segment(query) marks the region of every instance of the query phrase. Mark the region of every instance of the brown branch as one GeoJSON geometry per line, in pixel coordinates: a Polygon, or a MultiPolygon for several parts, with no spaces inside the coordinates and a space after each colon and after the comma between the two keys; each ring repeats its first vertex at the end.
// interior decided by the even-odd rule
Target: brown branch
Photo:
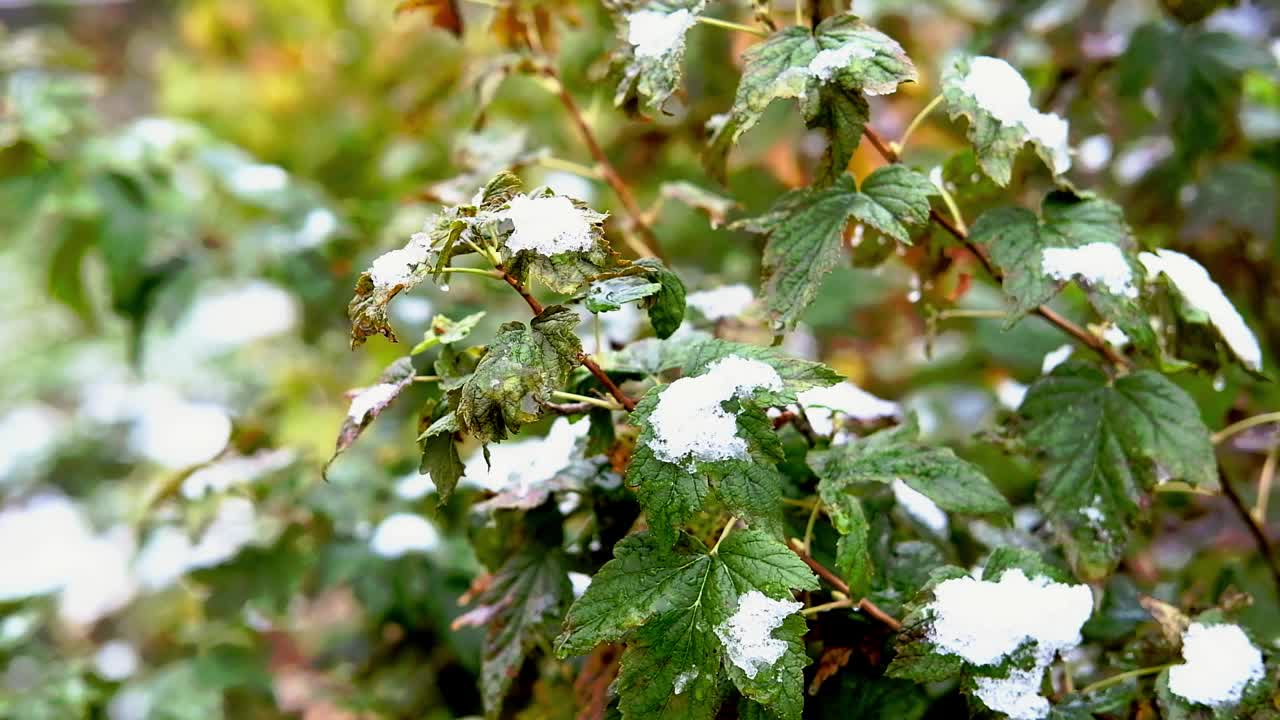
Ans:
{"type": "MultiPolygon", "coordinates": [[[[833,572],[818,562],[802,549],[798,540],[793,539],[789,547],[808,566],[820,577],[838,591],[847,596],[851,595],[849,586],[833,572]]],[[[856,607],[864,613],[878,620],[893,630],[898,632],[902,627],[902,623],[881,609],[870,600],[864,597],[856,603],[856,607]]]]}
{"type": "Polygon", "coordinates": [[[1246,507],[1230,482],[1220,465],[1218,466],[1219,478],[1223,493],[1227,498],[1240,516],[1254,540],[1261,555],[1268,565],[1278,595],[1280,595],[1280,565],[1263,528],[1246,507]]]}
{"type": "Polygon", "coordinates": [[[573,97],[553,67],[546,65],[543,70],[544,74],[554,82],[556,94],[576,127],[596,165],[601,177],[611,188],[620,201],[634,228],[642,237],[644,242],[633,247],[639,254],[665,260],[660,244],[630,188],[608,158],[573,97]]]}
{"type": "MultiPolygon", "coordinates": [[[[1129,367],[1130,361],[1106,342],[1044,304],[1035,309],[1035,313],[1104,357],[1108,362],[1117,367],[1129,367]]],[[[1003,281],[1002,273],[995,267],[981,247],[972,241],[968,235],[935,211],[931,210],[930,216],[933,221],[958,240],[979,260],[989,275],[998,283],[1003,281]]],[[[897,163],[900,159],[899,154],[890,147],[870,126],[864,128],[864,135],[872,145],[888,163],[897,163]]]]}
{"type": "Polygon", "coordinates": [[[582,365],[588,369],[618,403],[629,412],[635,409],[637,401],[627,395],[617,386],[591,357],[584,353],[580,353],[578,358],[582,365]]]}
{"type": "MultiPolygon", "coordinates": [[[[613,397],[620,404],[629,412],[635,408],[637,401],[626,395],[608,376],[593,359],[584,353],[579,353],[577,360],[588,369],[613,397]]],[[[518,279],[499,266],[495,269],[501,273],[502,277],[525,301],[536,316],[542,314],[544,307],[528,291],[518,279]]]]}

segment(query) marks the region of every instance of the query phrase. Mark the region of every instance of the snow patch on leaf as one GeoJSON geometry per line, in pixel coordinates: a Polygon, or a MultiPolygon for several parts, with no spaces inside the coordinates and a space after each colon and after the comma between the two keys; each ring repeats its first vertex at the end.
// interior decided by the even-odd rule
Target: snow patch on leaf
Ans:
{"type": "Polygon", "coordinates": [[[487,462],[482,452],[477,452],[467,460],[463,483],[493,492],[523,496],[547,490],[543,486],[574,461],[577,442],[589,432],[589,422],[570,423],[568,419],[562,417],[555,421],[545,436],[513,441],[491,446],[487,462]]]}
{"type": "Polygon", "coordinates": [[[935,600],[928,606],[933,618],[928,637],[940,650],[960,657],[974,665],[992,665],[1000,662],[1026,643],[1033,643],[1038,655],[1044,654],[1051,658],[1056,652],[1074,647],[1081,642],[1080,629],[1093,611],[1093,597],[1088,585],[1071,585],[1054,582],[1045,577],[1030,578],[1019,568],[1007,570],[997,581],[978,580],[972,577],[956,578],[942,582],[934,590],[935,600]]]}
{"type": "Polygon", "coordinates": [[[758,389],[781,391],[784,386],[778,372],[768,364],[736,355],[731,355],[713,362],[703,375],[681,378],[664,389],[650,419],[654,435],[648,444],[658,458],[671,464],[680,464],[686,460],[708,462],[745,457],[747,449],[745,440],[737,435],[736,415],[725,410],[722,404],[730,400],[743,397],[758,389]]]}
{"type": "Polygon", "coordinates": [[[1071,166],[1067,121],[1055,114],[1040,112],[1030,105],[1030,87],[1016,69],[1002,59],[985,56],[972,58],[969,69],[960,88],[976,101],[980,107],[1005,126],[1021,126],[1033,140],[1051,151],[1053,161],[1052,168],[1055,174],[1066,172],[1071,166]]]}
{"type": "Polygon", "coordinates": [[[808,65],[807,70],[810,76],[825,81],[831,80],[835,73],[847,66],[854,60],[872,58],[875,54],[873,50],[865,44],[860,42],[852,42],[837,48],[820,50],[808,65]]]}
{"type": "Polygon", "coordinates": [[[1262,656],[1258,648],[1253,645],[1239,626],[1232,624],[1205,624],[1196,622],[1190,625],[1182,637],[1182,651],[1185,662],[1168,670],[1168,684],[1171,692],[1191,702],[1218,708],[1238,704],[1249,685],[1263,678],[1265,673],[1262,656]]]}
{"type": "Polygon", "coordinates": [[[1257,338],[1222,290],[1202,265],[1187,255],[1172,250],[1159,250],[1154,253],[1144,252],[1139,255],[1139,260],[1152,276],[1164,274],[1187,303],[1207,316],[1209,320],[1218,330],[1227,345],[1246,367],[1256,371],[1262,368],[1262,352],[1257,338]]]}
{"type": "Polygon", "coordinates": [[[715,629],[716,635],[724,646],[728,659],[749,678],[755,678],[761,669],[773,665],[785,654],[788,648],[786,641],[772,637],[772,632],[780,627],[787,616],[799,610],[803,606],[801,602],[773,600],[755,589],[739,597],[736,612],[715,629]]]}
{"type": "Polygon", "coordinates": [[[1069,344],[1064,344],[1046,354],[1043,358],[1041,370],[1043,375],[1047,375],[1064,362],[1071,356],[1074,351],[1074,347],[1069,344]]]}
{"type": "Polygon", "coordinates": [[[686,33],[697,21],[697,16],[686,8],[670,13],[648,10],[641,10],[627,15],[628,29],[627,41],[633,46],[635,55],[642,58],[655,58],[664,56],[677,51],[683,47],[686,33]]]}
{"type": "Polygon", "coordinates": [[[401,391],[403,385],[395,383],[380,383],[360,390],[352,397],[347,417],[355,424],[361,423],[370,412],[387,404],[401,391]]]}
{"type": "Polygon", "coordinates": [[[1065,282],[1078,277],[1091,285],[1105,287],[1110,294],[1135,299],[1138,293],[1133,281],[1133,273],[1120,247],[1110,242],[1095,242],[1073,248],[1057,247],[1045,248],[1042,252],[1041,262],[1043,271],[1048,277],[1065,282]]]}
{"type": "Polygon", "coordinates": [[[1045,668],[1038,666],[1031,670],[1011,669],[1007,677],[1000,678],[980,677],[975,679],[975,695],[991,710],[1005,714],[1012,720],[1039,720],[1048,714],[1050,707],[1049,700],[1040,694],[1041,682],[1045,668]]]}
{"type": "Polygon", "coordinates": [[[431,247],[428,235],[424,231],[412,235],[408,243],[402,248],[386,252],[374,260],[369,269],[369,276],[376,288],[386,290],[408,283],[417,269],[428,261],[431,247]]]}
{"type": "Polygon", "coordinates": [[[514,228],[505,245],[513,252],[530,250],[547,258],[569,252],[585,252],[591,250],[595,243],[592,226],[596,219],[595,214],[577,208],[568,197],[560,196],[532,197],[520,194],[511,200],[507,209],[501,213],[501,218],[511,222],[514,228]]]}
{"type": "Polygon", "coordinates": [[[678,695],[682,694],[689,683],[697,679],[700,675],[699,669],[695,667],[676,676],[673,687],[673,694],[678,695]]]}

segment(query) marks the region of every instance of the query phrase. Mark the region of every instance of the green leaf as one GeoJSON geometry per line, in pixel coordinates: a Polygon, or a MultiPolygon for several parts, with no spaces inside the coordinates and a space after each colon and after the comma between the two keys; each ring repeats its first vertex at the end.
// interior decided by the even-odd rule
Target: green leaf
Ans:
{"type": "Polygon", "coordinates": [[[836,570],[849,586],[854,597],[866,594],[875,575],[875,566],[870,553],[870,527],[861,503],[856,497],[846,492],[828,495],[829,502],[823,500],[834,527],[840,535],[836,551],[836,570]]]}
{"type": "Polygon", "coordinates": [[[343,421],[336,440],[334,453],[326,464],[325,469],[340,455],[355,442],[359,436],[390,404],[397,396],[413,383],[415,370],[410,357],[401,357],[386,367],[374,385],[353,390],[351,394],[352,399],[350,411],[343,421]]]}
{"type": "Polygon", "coordinates": [[[516,322],[503,324],[472,375],[462,385],[456,413],[460,428],[483,443],[499,440],[540,417],[543,411],[542,403],[549,401],[552,392],[563,387],[573,369],[577,366],[582,347],[573,330],[579,319],[576,313],[562,306],[548,306],[527,325],[516,322]]]}
{"type": "Polygon", "coordinates": [[[570,609],[556,649],[560,657],[586,653],[599,643],[617,641],[627,644],[617,685],[623,718],[713,718],[727,694],[727,679],[735,680],[743,694],[769,706],[774,717],[797,720],[803,700],[803,667],[807,662],[800,639],[804,632],[804,621],[793,614],[773,636],[787,641],[790,647],[783,657],[751,678],[726,668],[725,650],[715,630],[732,615],[741,596],[754,590],[774,599],[789,599],[792,589],[817,589],[817,580],[797,556],[766,533],[752,529],[735,531],[713,552],[688,535],[671,548],[648,533],[629,536],[615,546],[615,558],[599,570],[585,594],[570,609]]]}
{"type": "Polygon", "coordinates": [[[964,56],[959,58],[943,73],[943,95],[950,119],[965,117],[969,123],[968,136],[983,172],[1002,187],[1009,184],[1014,161],[1021,148],[1028,142],[1032,143],[1041,159],[1055,176],[1066,172],[1070,166],[1066,121],[1055,115],[1039,112],[1029,105],[1030,91],[1016,70],[997,58],[964,56]],[[986,98],[975,96],[967,85],[966,80],[975,67],[982,75],[982,84],[988,85],[1003,81],[1006,86],[996,109],[983,104],[986,98]],[[988,72],[996,68],[1003,68],[1008,77],[988,72]]]}
{"type": "Polygon", "coordinates": [[[893,92],[900,83],[917,80],[916,70],[897,42],[848,13],[826,18],[814,30],[792,25],[776,32],[743,53],[744,69],[731,110],[715,126],[705,159],[710,174],[723,182],[728,151],[741,135],[755,125],[769,105],[776,99],[797,98],[807,125],[826,128],[832,137],[823,177],[832,177],[849,161],[846,154],[861,132],[859,100],[862,94],[878,95],[893,92]],[[841,94],[823,94],[824,87],[839,89],[841,94]],[[834,109],[828,103],[838,103],[834,109]]]}
{"type": "Polygon", "coordinates": [[[1004,513],[1010,510],[1008,502],[977,467],[959,458],[949,448],[924,446],[918,442],[918,429],[913,422],[903,426],[883,431],[847,444],[810,452],[809,463],[819,478],[819,492],[825,503],[834,508],[840,507],[842,496],[859,485],[872,482],[887,484],[899,479],[915,490],[925,495],[946,511],[972,513],[1004,513]]]}
{"type": "Polygon", "coordinates": [[[775,467],[762,463],[746,461],[729,461],[719,464],[712,472],[716,494],[734,515],[742,520],[750,527],[764,530],[777,538],[782,538],[784,530],[782,511],[782,494],[783,476],[775,467]]]}
{"type": "Polygon", "coordinates": [[[654,295],[662,289],[662,285],[639,276],[622,276],[597,281],[592,283],[584,300],[587,309],[594,313],[608,312],[621,309],[623,304],[637,301],[654,295]]]}
{"type": "Polygon", "coordinates": [[[692,472],[681,466],[666,462],[656,457],[644,440],[643,433],[628,466],[624,482],[635,491],[653,535],[667,544],[675,542],[680,527],[697,513],[710,493],[710,486],[707,478],[700,472],[692,472]]]}
{"type": "Polygon", "coordinates": [[[679,276],[664,266],[658,259],[641,259],[635,263],[647,270],[649,279],[660,285],[660,290],[645,302],[651,324],[658,338],[664,339],[669,337],[682,325],[686,310],[686,289],[679,276]]]}
{"type": "Polygon", "coordinates": [[[552,640],[560,620],[572,596],[566,556],[559,549],[535,545],[514,555],[493,577],[489,585],[479,596],[476,607],[455,621],[455,627],[473,626],[486,628],[482,659],[481,688],[487,716],[496,718],[501,713],[503,699],[531,650],[552,640]]]}
{"type": "Polygon", "coordinates": [[[1274,67],[1274,62],[1262,49],[1232,34],[1207,30],[1198,26],[1181,26],[1170,23],[1151,23],[1140,28],[1130,37],[1130,45],[1118,62],[1117,90],[1123,95],[1137,98],[1150,88],[1154,89],[1163,110],[1160,115],[1168,118],[1179,156],[1188,162],[1222,145],[1237,127],[1243,76],[1248,69],[1274,67]]]}
{"type": "Polygon", "coordinates": [[[793,327],[817,294],[823,280],[841,257],[844,230],[850,219],[856,219],[901,242],[910,242],[908,227],[927,223],[929,215],[929,197],[937,191],[927,178],[901,165],[890,165],[878,169],[866,178],[860,192],[851,176],[842,175],[830,187],[819,189],[808,188],[790,192],[780,198],[766,215],[742,222],[736,226],[769,236],[764,252],[764,289],[767,305],[776,327],[786,329],[793,327]]]}
{"type": "Polygon", "coordinates": [[[861,140],[864,128],[869,119],[869,107],[864,95],[833,86],[824,86],[820,89],[819,105],[813,116],[807,119],[807,125],[810,129],[821,128],[827,133],[828,142],[816,171],[815,184],[821,186],[830,185],[845,173],[851,159],[861,140]]]}
{"type": "Polygon", "coordinates": [[[456,322],[444,315],[440,314],[435,315],[428,330],[424,334],[424,338],[411,351],[410,355],[416,355],[438,344],[450,344],[458,342],[466,338],[486,314],[482,311],[467,316],[456,322]]]}
{"type": "Polygon", "coordinates": [[[685,36],[702,10],[706,0],[652,0],[634,5],[626,4],[627,13],[617,15],[617,23],[625,50],[619,62],[622,67],[622,77],[615,92],[614,102],[618,107],[630,106],[638,99],[646,115],[663,115],[663,106],[680,85],[686,42],[685,36]],[[629,36],[633,31],[632,26],[638,22],[645,24],[663,23],[680,25],[680,18],[671,17],[677,12],[687,21],[679,39],[662,52],[630,45],[629,36]]]}
{"type": "Polygon", "coordinates": [[[1003,274],[1003,288],[1015,305],[1006,323],[1008,328],[1031,310],[1053,298],[1068,280],[1047,274],[1043,261],[1046,249],[1070,249],[1100,243],[1116,246],[1129,269],[1133,293],[1115,293],[1104,284],[1079,280],[1099,313],[1116,322],[1137,347],[1149,350],[1155,347],[1155,338],[1136,300],[1138,268],[1134,242],[1121,208],[1112,202],[1087,195],[1077,195],[1067,191],[1053,191],[1044,198],[1039,219],[1027,209],[1008,207],[991,210],[980,216],[971,229],[970,240],[988,247],[993,261],[1003,274]]]}
{"type": "Polygon", "coordinates": [[[1079,576],[1092,580],[1106,576],[1121,559],[1135,519],[1139,516],[1141,495],[1163,480],[1181,480],[1197,488],[1217,488],[1216,464],[1209,435],[1194,402],[1186,393],[1157,372],[1143,370],[1112,380],[1102,369],[1083,363],[1069,361],[1031,386],[1020,408],[1026,443],[1045,457],[1048,465],[1039,490],[1040,503],[1066,548],[1067,555],[1079,576]]]}
{"type": "Polygon", "coordinates": [[[465,473],[465,469],[451,433],[442,433],[428,436],[423,440],[422,455],[418,473],[429,475],[438,492],[440,504],[447,502],[458,482],[465,473]]]}

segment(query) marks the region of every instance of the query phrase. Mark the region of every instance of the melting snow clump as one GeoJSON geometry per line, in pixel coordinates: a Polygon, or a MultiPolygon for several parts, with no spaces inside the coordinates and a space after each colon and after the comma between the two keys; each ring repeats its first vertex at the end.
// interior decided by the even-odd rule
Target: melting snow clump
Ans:
{"type": "Polygon", "coordinates": [[[943,581],[934,590],[935,600],[928,606],[933,618],[928,637],[941,651],[961,657],[973,665],[997,664],[1028,641],[1051,657],[1053,653],[1076,646],[1081,640],[1079,629],[1093,612],[1093,596],[1088,586],[1058,583],[1042,577],[1028,578],[1019,568],[1005,571],[998,581],[986,581],[968,577],[943,581]]]}
{"type": "Polygon", "coordinates": [[[797,398],[815,432],[821,435],[829,435],[835,428],[834,418],[837,413],[862,422],[900,416],[902,411],[898,404],[877,397],[848,382],[842,382],[829,386],[812,388],[798,393],[797,398]]]}
{"type": "Polygon", "coordinates": [[[717,461],[746,456],[746,441],[737,436],[736,416],[723,408],[722,403],[746,396],[756,389],[782,390],[782,380],[775,369],[762,362],[732,355],[713,362],[703,375],[676,380],[663,391],[650,419],[654,435],[648,444],[659,459],[674,464],[717,461]]]}
{"type": "Polygon", "coordinates": [[[840,47],[832,49],[825,49],[817,53],[807,67],[810,76],[826,81],[831,79],[836,72],[845,68],[854,60],[871,58],[875,53],[863,44],[851,42],[840,47]]]}
{"type": "Polygon", "coordinates": [[[1055,174],[1060,174],[1070,169],[1071,159],[1068,143],[1068,122],[1056,114],[1039,112],[1030,105],[1030,88],[1017,70],[1000,58],[981,56],[972,59],[968,72],[961,85],[961,91],[972,97],[977,104],[1006,127],[1022,127],[1030,138],[1048,150],[1052,157],[1052,169],[1055,174]]]}
{"type": "Polygon", "coordinates": [[[1184,664],[1169,668],[1168,685],[1171,692],[1191,702],[1216,707],[1234,705],[1240,701],[1249,685],[1263,678],[1265,672],[1261,653],[1249,640],[1239,626],[1232,624],[1208,625],[1196,622],[1191,624],[1182,637],[1184,664]]]}
{"type": "Polygon", "coordinates": [[[715,628],[715,633],[723,645],[730,661],[749,678],[754,678],[762,668],[774,665],[785,653],[788,647],[786,642],[772,637],[772,632],[781,626],[787,616],[799,610],[803,606],[801,602],[773,600],[755,589],[739,597],[736,612],[723,623],[715,628]]]}
{"type": "Polygon", "coordinates": [[[937,504],[925,495],[911,487],[900,479],[895,479],[891,487],[896,501],[910,517],[939,535],[946,535],[949,527],[948,516],[937,504]]]}
{"type": "Polygon", "coordinates": [[[385,518],[376,528],[370,541],[371,550],[380,557],[394,558],[410,553],[427,553],[438,547],[440,543],[440,533],[428,520],[418,515],[409,513],[395,513],[385,518]]]}
{"type": "Polygon", "coordinates": [[[415,233],[404,247],[385,253],[374,260],[369,271],[370,279],[377,288],[386,290],[409,282],[416,268],[428,261],[430,253],[430,241],[427,233],[415,233]]]}
{"type": "Polygon", "coordinates": [[[674,678],[673,694],[678,695],[682,694],[689,683],[697,679],[700,674],[700,672],[696,667],[681,673],[674,678]]]}
{"type": "Polygon", "coordinates": [[[1132,281],[1132,271],[1120,248],[1114,244],[1105,242],[1096,242],[1073,248],[1047,248],[1042,251],[1042,268],[1045,275],[1056,280],[1067,281],[1077,276],[1092,285],[1103,287],[1113,295],[1136,298],[1137,290],[1132,281]]]}
{"type": "Polygon", "coordinates": [[[361,390],[352,397],[348,417],[353,423],[360,424],[370,412],[385,405],[391,401],[400,390],[400,385],[393,383],[380,383],[361,390]]]}
{"type": "Polygon", "coordinates": [[[1216,327],[1231,350],[1246,366],[1254,370],[1261,370],[1262,356],[1258,340],[1218,285],[1210,276],[1205,268],[1189,256],[1171,250],[1160,250],[1155,253],[1140,253],[1139,260],[1153,277],[1163,273],[1186,301],[1193,307],[1208,316],[1210,322],[1216,327]]]}
{"type": "Polygon", "coordinates": [[[1042,361],[1042,374],[1049,374],[1058,366],[1067,360],[1072,355],[1074,348],[1069,344],[1065,344],[1046,354],[1042,361]]]}
{"type": "Polygon", "coordinates": [[[709,290],[700,291],[689,294],[686,299],[687,305],[696,309],[706,318],[712,321],[739,316],[755,299],[753,292],[749,287],[743,284],[732,284],[709,290]]]}
{"type": "Polygon", "coordinates": [[[1048,699],[1039,694],[1044,668],[1038,666],[1031,670],[1011,669],[1006,678],[975,677],[976,689],[975,694],[990,710],[1006,714],[1012,720],[1039,720],[1048,714],[1050,707],[1048,699]]]}
{"type": "Polygon", "coordinates": [[[990,709],[1008,714],[1013,720],[1038,720],[1048,714],[1048,701],[1039,695],[1040,679],[1056,654],[1074,649],[1081,641],[1080,629],[1093,612],[1093,596],[1088,586],[1058,583],[1043,577],[1028,578],[1022,570],[1014,568],[1005,572],[998,581],[986,581],[968,577],[946,580],[934,588],[934,600],[927,608],[932,617],[927,637],[941,652],[958,656],[974,666],[998,665],[1022,647],[1030,647],[1035,664],[1030,669],[1010,668],[1004,678],[981,677],[977,679],[977,695],[990,709]]]}
{"type": "Polygon", "coordinates": [[[579,209],[569,198],[562,196],[533,197],[521,195],[511,200],[508,208],[500,216],[513,224],[514,230],[506,241],[507,247],[514,252],[529,250],[548,257],[568,252],[581,252],[591,250],[594,244],[592,224],[598,217],[596,213],[579,209]]]}
{"type": "Polygon", "coordinates": [[[686,8],[670,13],[646,10],[631,13],[627,16],[628,26],[628,42],[633,46],[636,57],[643,58],[654,58],[661,57],[680,50],[684,46],[686,32],[697,22],[697,17],[686,8]]]}

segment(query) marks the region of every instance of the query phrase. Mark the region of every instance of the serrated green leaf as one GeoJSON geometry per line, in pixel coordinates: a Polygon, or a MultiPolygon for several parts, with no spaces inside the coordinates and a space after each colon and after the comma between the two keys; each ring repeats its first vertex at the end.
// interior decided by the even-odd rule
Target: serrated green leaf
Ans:
{"type": "Polygon", "coordinates": [[[573,331],[579,320],[576,313],[562,306],[548,307],[528,325],[516,322],[504,324],[471,375],[461,387],[456,416],[462,430],[483,443],[499,440],[540,417],[543,411],[542,403],[550,400],[550,393],[563,387],[573,369],[577,366],[582,346],[573,331]]]}
{"type": "Polygon", "coordinates": [[[449,344],[459,342],[468,336],[486,314],[482,311],[467,316],[456,322],[444,315],[438,314],[434,317],[429,328],[424,334],[424,338],[411,350],[410,355],[416,355],[438,344],[449,344]]]}
{"type": "Polygon", "coordinates": [[[457,626],[473,625],[486,628],[481,671],[481,688],[487,717],[498,717],[501,713],[503,700],[529,652],[540,645],[550,642],[572,595],[566,556],[558,549],[535,545],[514,555],[492,578],[491,582],[478,598],[476,607],[455,621],[457,626]]]}
{"type": "MultiPolygon", "coordinates": [[[[714,630],[734,612],[739,596],[755,590],[771,597],[788,599],[793,588],[817,588],[816,579],[794,553],[764,532],[748,529],[731,533],[714,553],[687,535],[672,548],[647,533],[627,537],[615,547],[615,558],[598,571],[587,591],[570,609],[556,649],[560,656],[585,653],[600,642],[623,641],[627,644],[618,681],[620,708],[625,718],[712,718],[727,695],[727,678],[734,678],[722,663],[724,650],[714,630]]],[[[793,646],[784,659],[758,673],[755,681],[739,676],[741,690],[768,704],[774,716],[794,720],[802,703],[804,652],[799,640],[805,623],[795,615],[783,629],[793,646]],[[763,676],[773,680],[764,688],[763,676]]]]}
{"type": "Polygon", "coordinates": [[[859,192],[852,177],[843,175],[827,188],[798,190],[785,194],[766,215],[737,224],[743,228],[767,235],[768,239],[764,252],[764,290],[769,310],[777,328],[792,328],[817,294],[823,280],[840,258],[844,230],[850,219],[861,221],[901,242],[910,242],[908,227],[926,223],[929,216],[929,197],[937,191],[927,178],[901,165],[890,165],[878,169],[866,178],[859,192]]]}
{"type": "Polygon", "coordinates": [[[741,135],[755,125],[769,105],[776,99],[797,98],[805,121],[812,127],[823,127],[833,132],[827,174],[840,167],[841,156],[856,139],[851,137],[858,112],[851,97],[866,94],[877,95],[892,92],[900,83],[916,80],[916,71],[898,43],[851,14],[841,14],[824,19],[813,31],[799,26],[791,26],[775,32],[743,54],[744,70],[731,109],[713,133],[705,158],[709,173],[723,182],[728,151],[741,135]],[[821,91],[825,85],[845,91],[845,97],[823,96],[821,91]],[[834,109],[824,106],[829,102],[842,103],[834,109]]]}
{"type": "Polygon", "coordinates": [[[917,441],[918,430],[912,422],[905,426],[883,431],[847,444],[810,452],[809,463],[819,478],[819,491],[825,502],[836,508],[843,495],[858,484],[872,482],[888,484],[899,478],[913,489],[927,496],[946,511],[974,513],[1001,513],[1010,511],[1008,502],[977,467],[959,458],[949,448],[924,446],[917,441]]]}
{"type": "Polygon", "coordinates": [[[664,339],[669,337],[682,325],[686,310],[686,289],[681,279],[658,260],[654,259],[642,259],[634,263],[646,269],[648,278],[660,285],[660,289],[645,302],[651,325],[657,338],[664,339]]]}
{"type": "Polygon", "coordinates": [[[627,469],[625,483],[634,489],[641,506],[644,510],[651,531],[656,537],[669,544],[675,541],[679,528],[700,509],[710,493],[710,486],[706,477],[700,472],[692,472],[679,465],[666,462],[657,458],[642,438],[633,454],[627,469]]]}
{"type": "Polygon", "coordinates": [[[607,312],[621,309],[623,304],[634,302],[654,295],[662,289],[662,285],[639,276],[622,276],[592,282],[584,300],[585,307],[593,313],[607,312]]]}
{"type": "Polygon", "coordinates": [[[870,527],[861,503],[856,497],[847,492],[830,496],[826,508],[834,527],[840,535],[836,551],[836,570],[849,586],[853,596],[865,596],[875,575],[875,566],[870,553],[870,527]]]}
{"type": "Polygon", "coordinates": [[[860,142],[870,113],[868,103],[862,94],[834,86],[825,85],[820,89],[818,110],[806,121],[809,128],[822,128],[827,133],[828,143],[816,170],[815,184],[821,186],[830,185],[846,172],[850,161],[860,142]]]}
{"type": "Polygon", "coordinates": [[[1079,362],[1068,362],[1032,385],[1018,412],[1026,423],[1024,436],[1028,445],[1046,457],[1047,469],[1039,491],[1040,503],[1056,530],[1079,577],[1096,580],[1108,574],[1121,559],[1134,522],[1140,513],[1140,496],[1164,479],[1180,480],[1198,488],[1217,488],[1216,464],[1209,435],[1194,402],[1186,393],[1157,372],[1143,370],[1112,380],[1100,368],[1079,362]]]}
{"type": "MultiPolygon", "coordinates": [[[[1068,280],[1046,275],[1042,259],[1046,248],[1075,248],[1096,243],[1116,245],[1129,267],[1135,289],[1138,275],[1135,245],[1121,208],[1112,202],[1086,195],[1082,196],[1066,191],[1054,191],[1044,198],[1039,219],[1027,209],[1008,207],[990,210],[977,219],[970,232],[970,240],[988,247],[993,261],[1003,274],[1003,288],[1015,305],[1005,325],[1009,327],[1035,308],[1053,298],[1068,280]]],[[[1148,350],[1155,347],[1155,338],[1136,300],[1136,294],[1118,294],[1099,284],[1082,283],[1096,309],[1107,318],[1117,322],[1136,346],[1148,350]]]]}
{"type": "Polygon", "coordinates": [[[739,668],[731,663],[727,665],[729,677],[742,694],[765,708],[769,716],[781,720],[800,720],[804,706],[804,668],[811,663],[805,651],[804,636],[808,628],[803,617],[793,613],[784,619],[782,625],[771,633],[771,637],[785,642],[788,648],[775,663],[760,670],[754,678],[749,677],[739,668]]]}
{"type": "MultiPolygon", "coordinates": [[[[1066,122],[1057,116],[1036,111],[1030,104],[1030,91],[1016,70],[997,58],[961,56],[944,73],[942,83],[944,100],[951,119],[966,118],[969,124],[968,135],[984,173],[1002,187],[1009,184],[1014,160],[1022,147],[1030,141],[1047,167],[1056,175],[1066,172],[1070,166],[1066,122]],[[974,95],[965,82],[975,65],[985,69],[1002,66],[1010,75],[998,109],[984,106],[983,99],[974,95]],[[1060,137],[1048,135],[1049,128],[1062,133],[1060,137]],[[1018,109],[1023,110],[1023,116],[1019,117],[1018,109]],[[1017,103],[1026,103],[1021,109],[1017,103]]],[[[985,84],[997,81],[995,77],[981,81],[985,84]]]]}
{"type": "Polygon", "coordinates": [[[451,433],[437,433],[426,437],[423,441],[422,455],[418,473],[430,475],[439,495],[439,503],[447,502],[458,482],[465,473],[465,469],[451,433]]]}
{"type": "Polygon", "coordinates": [[[751,527],[761,529],[778,538],[783,537],[782,496],[783,476],[774,466],[762,463],[736,460],[719,463],[712,472],[716,494],[732,513],[751,527]]]}

